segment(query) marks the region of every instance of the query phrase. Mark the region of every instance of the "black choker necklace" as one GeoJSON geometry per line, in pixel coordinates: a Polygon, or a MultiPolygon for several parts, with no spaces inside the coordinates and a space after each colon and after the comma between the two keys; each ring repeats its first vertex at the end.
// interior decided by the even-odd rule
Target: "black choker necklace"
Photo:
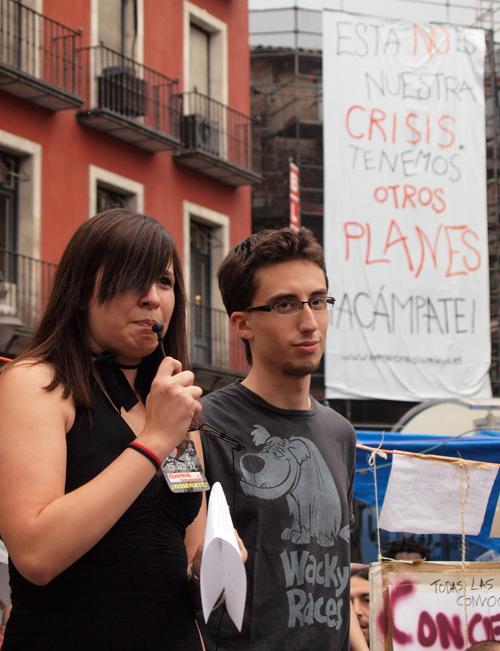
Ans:
{"type": "Polygon", "coordinates": [[[122,364],[115,361],[113,362],[119,369],[123,369],[130,370],[137,369],[140,365],[141,362],[137,363],[139,364],[132,365],[122,364]]]}

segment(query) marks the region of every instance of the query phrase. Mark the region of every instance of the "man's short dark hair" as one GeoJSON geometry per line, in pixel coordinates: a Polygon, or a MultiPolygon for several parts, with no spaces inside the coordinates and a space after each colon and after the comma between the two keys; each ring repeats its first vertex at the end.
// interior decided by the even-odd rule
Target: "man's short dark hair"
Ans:
{"type": "MultiPolygon", "coordinates": [[[[309,229],[301,228],[297,231],[287,228],[276,230],[263,230],[251,235],[234,247],[226,256],[222,262],[218,272],[219,287],[226,310],[229,316],[234,312],[243,310],[250,306],[257,289],[256,278],[257,271],[263,267],[294,260],[305,260],[316,264],[323,270],[327,282],[323,249],[309,229]]],[[[251,364],[251,356],[248,342],[244,341],[247,360],[251,364]]]]}
{"type": "Polygon", "coordinates": [[[388,558],[395,558],[398,553],[413,553],[420,554],[423,559],[430,560],[430,552],[426,545],[421,541],[413,536],[404,536],[401,538],[395,540],[388,544],[383,555],[388,558]]]}
{"type": "Polygon", "coordinates": [[[367,566],[368,567],[363,567],[358,569],[351,572],[351,579],[357,577],[359,577],[366,580],[369,580],[369,567],[367,566]]]}

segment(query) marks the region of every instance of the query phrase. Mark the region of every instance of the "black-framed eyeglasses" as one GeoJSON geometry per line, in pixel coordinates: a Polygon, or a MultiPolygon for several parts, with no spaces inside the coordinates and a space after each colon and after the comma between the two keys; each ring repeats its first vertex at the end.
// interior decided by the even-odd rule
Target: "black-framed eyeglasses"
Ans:
{"type": "Polygon", "coordinates": [[[270,305],[254,306],[245,308],[244,311],[250,312],[255,311],[272,312],[281,316],[292,316],[300,313],[303,309],[304,305],[308,305],[313,312],[323,312],[332,310],[336,300],[334,297],[328,297],[320,296],[305,301],[291,300],[282,300],[274,304],[270,305]]]}
{"type": "Polygon", "coordinates": [[[203,431],[216,437],[226,442],[236,450],[242,450],[247,448],[241,443],[233,437],[220,430],[214,426],[202,421],[196,421],[189,427],[188,431],[203,431]]]}

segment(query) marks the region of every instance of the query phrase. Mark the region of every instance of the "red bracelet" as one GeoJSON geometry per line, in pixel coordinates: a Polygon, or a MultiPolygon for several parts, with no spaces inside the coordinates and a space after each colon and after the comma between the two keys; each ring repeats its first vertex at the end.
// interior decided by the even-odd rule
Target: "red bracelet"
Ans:
{"type": "Polygon", "coordinates": [[[132,441],[128,447],[138,452],[148,459],[155,467],[156,471],[161,471],[162,463],[158,456],[150,450],[137,441],[132,441]]]}

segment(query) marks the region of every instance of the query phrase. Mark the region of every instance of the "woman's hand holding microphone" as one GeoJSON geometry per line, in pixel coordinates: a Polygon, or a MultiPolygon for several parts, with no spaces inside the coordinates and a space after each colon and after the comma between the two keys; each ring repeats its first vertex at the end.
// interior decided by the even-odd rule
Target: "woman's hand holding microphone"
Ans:
{"type": "Polygon", "coordinates": [[[161,363],[152,384],[146,403],[146,420],[144,428],[137,441],[156,453],[161,460],[165,459],[171,451],[184,440],[193,418],[200,412],[202,407],[199,399],[202,395],[202,389],[194,384],[194,374],[188,370],[183,370],[180,362],[171,357],[166,357],[161,363]]]}

